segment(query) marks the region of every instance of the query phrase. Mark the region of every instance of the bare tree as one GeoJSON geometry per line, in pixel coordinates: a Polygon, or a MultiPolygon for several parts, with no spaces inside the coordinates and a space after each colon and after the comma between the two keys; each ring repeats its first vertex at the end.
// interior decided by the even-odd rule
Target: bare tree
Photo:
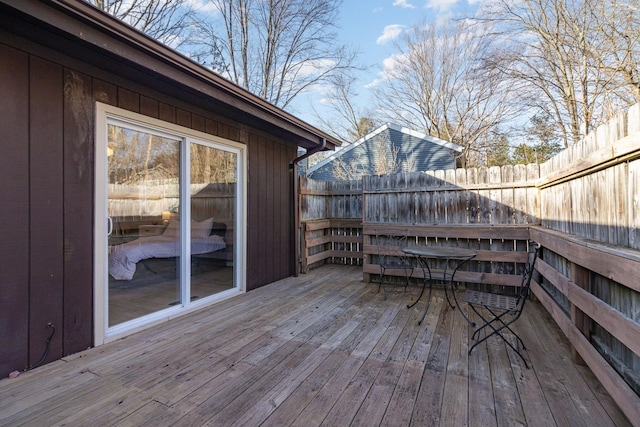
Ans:
{"type": "Polygon", "coordinates": [[[209,0],[209,4],[218,12],[199,22],[199,36],[192,48],[192,56],[200,62],[205,63],[224,76],[281,108],[286,108],[297,95],[330,79],[337,74],[351,67],[356,54],[336,42],[335,26],[340,0],[209,0]]]}
{"type": "Polygon", "coordinates": [[[150,36],[155,39],[169,46],[176,48],[183,43],[189,31],[189,27],[194,17],[195,11],[189,0],[84,0],[89,3],[150,36]]]}
{"type": "Polygon", "coordinates": [[[351,159],[350,161],[346,161],[341,157],[337,157],[333,162],[333,167],[332,176],[337,180],[342,180],[340,181],[359,179],[364,174],[361,159],[357,158],[351,159]]]}
{"type": "Polygon", "coordinates": [[[312,106],[316,118],[321,127],[341,140],[347,142],[352,142],[366,135],[378,127],[377,121],[373,118],[374,112],[370,109],[360,107],[353,102],[358,95],[353,86],[356,80],[351,76],[343,73],[333,78],[330,85],[330,89],[323,99],[325,105],[329,112],[319,112],[316,108],[312,106]]]}
{"type": "MultiPolygon", "coordinates": [[[[594,66],[604,70],[612,82],[609,86],[610,90],[602,104],[602,110],[616,112],[640,101],[640,4],[636,1],[611,0],[594,1],[591,7],[591,12],[596,32],[592,38],[596,41],[591,43],[590,56],[594,62],[594,66]]],[[[604,115],[602,121],[608,120],[610,115],[604,115]]]]}
{"type": "Polygon", "coordinates": [[[513,106],[510,102],[510,88],[494,69],[483,67],[483,60],[491,54],[492,38],[489,34],[474,33],[463,21],[437,26],[414,26],[411,32],[405,35],[398,47],[400,54],[396,55],[392,66],[385,71],[385,83],[376,89],[379,113],[387,117],[389,121],[420,129],[430,135],[458,144],[464,148],[461,162],[462,166],[477,163],[481,153],[491,141],[500,124],[513,117],[513,106]]]}
{"type": "Polygon", "coordinates": [[[520,98],[538,113],[552,117],[556,131],[566,146],[578,140],[622,106],[629,105],[638,92],[638,9],[627,2],[615,0],[524,0],[517,2],[505,0],[496,0],[485,3],[482,20],[503,36],[505,49],[492,65],[498,68],[508,79],[521,88],[520,98]]]}

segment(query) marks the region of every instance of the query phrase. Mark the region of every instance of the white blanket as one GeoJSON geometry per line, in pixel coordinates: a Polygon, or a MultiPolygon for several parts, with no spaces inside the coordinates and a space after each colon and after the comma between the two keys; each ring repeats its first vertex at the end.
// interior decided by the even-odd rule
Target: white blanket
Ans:
{"type": "MultiPolygon", "coordinates": [[[[168,258],[180,255],[180,241],[173,236],[168,236],[160,235],[158,236],[151,236],[141,237],[133,241],[112,247],[109,257],[108,267],[110,275],[117,280],[131,280],[135,274],[137,262],[144,259],[153,258],[168,258]]],[[[216,251],[226,247],[225,243],[222,237],[217,235],[212,235],[205,238],[191,240],[191,254],[201,254],[216,251]]]]}

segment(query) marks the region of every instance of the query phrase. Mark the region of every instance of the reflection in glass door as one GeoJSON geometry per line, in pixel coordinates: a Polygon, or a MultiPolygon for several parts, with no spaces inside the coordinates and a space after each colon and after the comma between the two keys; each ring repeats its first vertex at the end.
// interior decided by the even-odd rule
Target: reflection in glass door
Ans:
{"type": "Polygon", "coordinates": [[[200,143],[191,142],[189,162],[190,166],[190,215],[192,220],[190,230],[191,245],[190,284],[190,300],[192,301],[234,288],[234,230],[236,219],[237,154],[200,143]]]}
{"type": "Polygon", "coordinates": [[[161,310],[181,302],[180,270],[181,238],[179,225],[180,197],[180,152],[181,140],[149,131],[111,122],[108,126],[108,213],[110,225],[108,240],[108,328],[161,310]]]}
{"type": "Polygon", "coordinates": [[[117,118],[105,117],[104,141],[98,152],[106,149],[107,161],[100,164],[96,186],[106,197],[97,196],[97,211],[107,214],[107,229],[101,228],[97,219],[97,230],[103,230],[97,238],[97,260],[105,260],[96,268],[98,280],[97,295],[104,295],[104,302],[98,303],[106,312],[97,311],[97,335],[116,336],[148,323],[173,316],[178,312],[238,291],[242,280],[237,258],[237,248],[240,201],[241,158],[239,149],[218,143],[194,138],[179,131],[165,131],[117,118]]]}

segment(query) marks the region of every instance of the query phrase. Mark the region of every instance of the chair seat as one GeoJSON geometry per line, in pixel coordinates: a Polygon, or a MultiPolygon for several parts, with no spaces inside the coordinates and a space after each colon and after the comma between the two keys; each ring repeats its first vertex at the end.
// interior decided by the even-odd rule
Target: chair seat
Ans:
{"type": "Polygon", "coordinates": [[[467,290],[463,297],[463,301],[472,304],[508,311],[515,311],[517,308],[518,298],[509,296],[478,291],[471,290],[467,290]]]}

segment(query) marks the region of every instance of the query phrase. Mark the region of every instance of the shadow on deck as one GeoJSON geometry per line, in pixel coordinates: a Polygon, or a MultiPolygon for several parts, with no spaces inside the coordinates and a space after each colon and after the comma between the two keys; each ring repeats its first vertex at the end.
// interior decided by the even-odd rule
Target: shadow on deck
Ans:
{"type": "Polygon", "coordinates": [[[493,338],[467,355],[472,330],[459,312],[448,307],[441,291],[436,291],[425,322],[418,324],[425,302],[407,310],[406,303],[418,295],[417,289],[404,293],[401,288],[391,290],[385,301],[375,285],[362,283],[362,267],[326,266],[296,278],[288,278],[181,318],[85,352],[79,353],[10,379],[0,380],[0,425],[233,425],[256,426],[431,425],[455,426],[470,425],[631,425],[587,367],[574,365],[568,343],[544,309],[537,303],[528,304],[516,327],[528,348],[525,355],[533,367],[527,370],[521,360],[499,340],[493,338]]]}

